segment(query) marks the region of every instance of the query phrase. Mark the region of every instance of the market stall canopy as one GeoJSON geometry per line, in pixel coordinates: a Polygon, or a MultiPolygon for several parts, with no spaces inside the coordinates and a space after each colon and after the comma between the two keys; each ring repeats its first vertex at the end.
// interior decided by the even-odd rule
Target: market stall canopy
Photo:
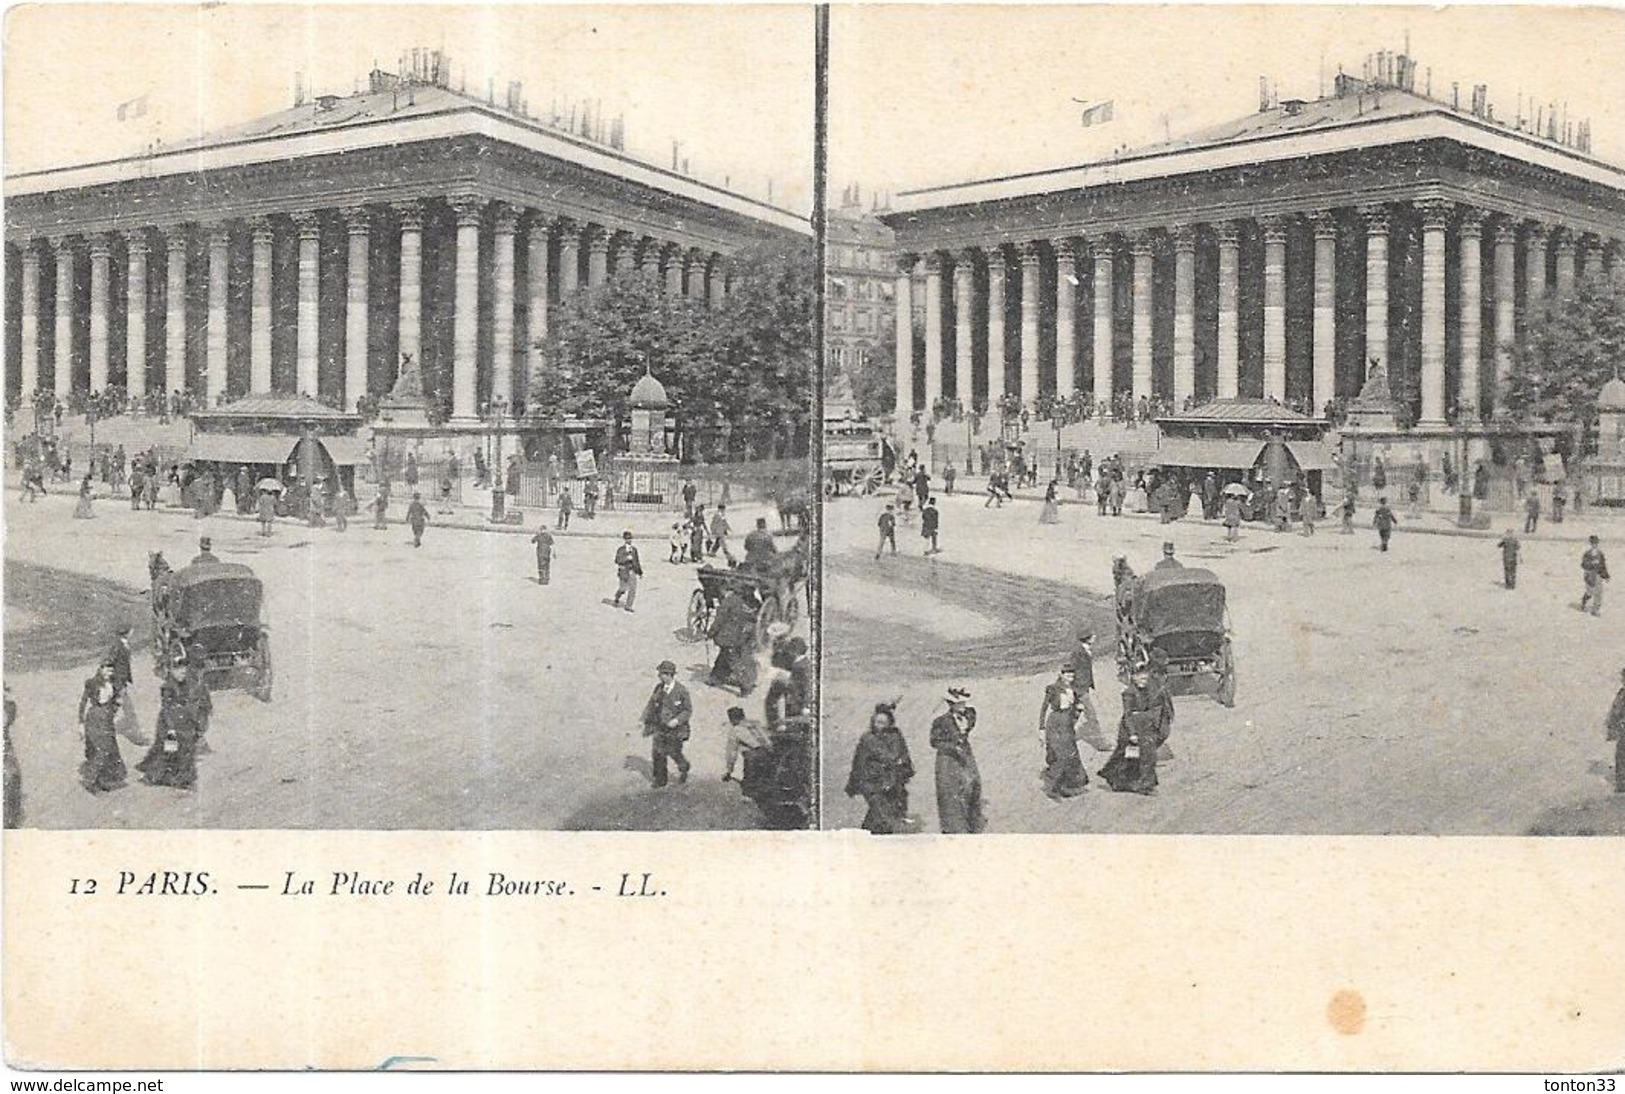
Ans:
{"type": "Polygon", "coordinates": [[[352,436],[319,436],[314,438],[327,452],[335,466],[356,466],[368,463],[364,447],[360,438],[352,436]]]}
{"type": "Polygon", "coordinates": [[[194,461],[281,465],[290,461],[298,438],[264,434],[200,433],[195,438],[187,453],[187,459],[194,461]]]}
{"type": "Polygon", "coordinates": [[[1243,439],[1197,438],[1164,436],[1160,442],[1156,456],[1156,463],[1162,466],[1220,468],[1225,469],[1249,469],[1257,464],[1265,442],[1259,439],[1243,439]]]}
{"type": "Polygon", "coordinates": [[[1334,446],[1324,441],[1291,440],[1285,443],[1289,452],[1303,472],[1325,471],[1335,466],[1334,456],[1335,450],[1334,446]]]}

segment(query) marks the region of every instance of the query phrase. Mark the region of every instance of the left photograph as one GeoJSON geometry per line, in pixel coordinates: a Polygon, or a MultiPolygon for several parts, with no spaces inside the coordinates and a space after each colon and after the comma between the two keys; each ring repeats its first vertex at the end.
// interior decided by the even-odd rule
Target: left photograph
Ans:
{"type": "Polygon", "coordinates": [[[811,7],[153,7],[41,5],[11,11],[5,41],[5,822],[7,827],[493,830],[785,829],[817,825],[817,728],[809,652],[815,279],[813,212],[814,11],[811,7]]]}

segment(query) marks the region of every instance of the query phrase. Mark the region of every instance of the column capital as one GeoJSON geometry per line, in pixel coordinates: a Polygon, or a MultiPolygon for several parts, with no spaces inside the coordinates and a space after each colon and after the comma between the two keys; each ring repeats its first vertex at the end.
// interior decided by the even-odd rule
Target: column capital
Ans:
{"type": "Polygon", "coordinates": [[[974,267],[982,253],[982,248],[976,247],[967,247],[955,252],[954,258],[956,266],[968,270],[974,267]]]}
{"type": "Polygon", "coordinates": [[[422,229],[423,217],[422,201],[414,200],[392,203],[391,207],[400,218],[402,230],[418,231],[422,229]]]}
{"type": "Polygon", "coordinates": [[[1239,246],[1242,228],[1240,220],[1226,220],[1218,223],[1214,228],[1220,245],[1227,247],[1235,247],[1239,246]]]}
{"type": "Polygon", "coordinates": [[[1455,211],[1454,203],[1440,199],[1427,199],[1414,203],[1414,208],[1422,220],[1425,230],[1444,231],[1455,211]]]}
{"type": "Polygon", "coordinates": [[[715,272],[725,271],[728,265],[728,261],[727,257],[719,252],[709,252],[707,263],[708,270],[715,272]]]}
{"type": "MultiPolygon", "coordinates": [[[[40,257],[40,246],[41,240],[37,237],[23,236],[18,238],[17,243],[22,261],[26,264],[31,263],[37,265],[40,257]]],[[[146,246],[143,241],[142,247],[146,246]]]]}
{"type": "Polygon", "coordinates": [[[1333,210],[1320,210],[1310,214],[1310,221],[1316,241],[1335,240],[1338,233],[1338,220],[1333,210]]]}
{"type": "Polygon", "coordinates": [[[1040,263],[1043,253],[1043,241],[1037,240],[1029,240],[1020,244],[1021,261],[1024,267],[1036,266],[1040,263]]]}
{"type": "Polygon", "coordinates": [[[1284,245],[1286,241],[1287,231],[1289,220],[1286,216],[1278,215],[1270,215],[1260,218],[1260,226],[1263,237],[1266,244],[1284,245]]]}
{"type": "Polygon", "coordinates": [[[293,212],[291,217],[301,240],[319,238],[320,222],[319,212],[312,210],[293,212]]]}
{"type": "Polygon", "coordinates": [[[1501,217],[1495,217],[1493,224],[1494,241],[1498,245],[1512,245],[1516,243],[1520,227],[1518,222],[1509,218],[1501,217]]]}
{"type": "Polygon", "coordinates": [[[580,227],[576,221],[570,217],[561,215],[551,219],[549,229],[555,237],[562,239],[578,231],[580,227]]]}
{"type": "Polygon", "coordinates": [[[522,211],[504,202],[493,203],[494,212],[493,225],[495,232],[511,234],[517,229],[522,211]]]}
{"type": "Polygon", "coordinates": [[[274,224],[269,217],[259,217],[251,219],[248,223],[253,244],[257,246],[270,246],[274,240],[274,224]]]}
{"type": "Polygon", "coordinates": [[[692,267],[699,266],[703,266],[708,260],[708,256],[706,252],[702,252],[699,248],[691,247],[683,250],[683,258],[686,266],[692,267]]]}
{"type": "Polygon", "coordinates": [[[1156,243],[1156,236],[1153,231],[1148,230],[1134,234],[1131,238],[1131,251],[1135,258],[1148,258],[1154,255],[1156,243]]]}
{"type": "Polygon", "coordinates": [[[1382,205],[1362,206],[1359,212],[1368,235],[1387,235],[1389,231],[1390,215],[1388,208],[1382,205]]]}
{"type": "Polygon", "coordinates": [[[456,194],[447,196],[446,201],[454,214],[458,228],[477,227],[487,204],[486,200],[478,196],[470,194],[456,194]]]}
{"type": "Polygon", "coordinates": [[[1485,217],[1484,211],[1474,206],[1458,205],[1459,215],[1459,230],[1464,238],[1481,238],[1485,217]]]}
{"type": "Polygon", "coordinates": [[[1055,238],[1051,242],[1058,262],[1074,262],[1085,246],[1076,236],[1068,235],[1055,238]]]}
{"type": "Polygon", "coordinates": [[[343,207],[340,212],[346,227],[347,233],[352,236],[365,235],[370,233],[371,211],[366,205],[343,207]]]}
{"type": "Polygon", "coordinates": [[[905,252],[898,255],[896,261],[899,275],[913,276],[919,261],[918,254],[905,252]]]}
{"type": "Polygon", "coordinates": [[[1582,232],[1577,237],[1577,242],[1581,248],[1587,251],[1598,248],[1602,242],[1601,238],[1597,233],[1589,232],[1582,232]]]}
{"type": "Polygon", "coordinates": [[[1542,222],[1531,219],[1521,222],[1521,229],[1526,241],[1532,244],[1537,243],[1548,237],[1552,233],[1552,229],[1542,222]]]}
{"type": "Polygon", "coordinates": [[[161,231],[166,241],[167,250],[171,253],[184,252],[189,244],[189,233],[186,225],[182,224],[168,226],[161,231]]]}
{"type": "Polygon", "coordinates": [[[88,250],[92,259],[106,259],[110,256],[112,241],[109,235],[102,232],[88,236],[88,250]]]}
{"type": "Polygon", "coordinates": [[[934,250],[925,255],[924,259],[927,275],[941,275],[945,264],[945,257],[943,252],[934,250]]]}
{"type": "Polygon", "coordinates": [[[1559,253],[1572,252],[1575,248],[1577,238],[1574,231],[1565,227],[1553,227],[1550,232],[1551,242],[1559,253]]]}
{"type": "Polygon", "coordinates": [[[1175,225],[1170,232],[1173,248],[1176,254],[1194,254],[1197,244],[1197,232],[1198,226],[1194,224],[1175,225]]]}

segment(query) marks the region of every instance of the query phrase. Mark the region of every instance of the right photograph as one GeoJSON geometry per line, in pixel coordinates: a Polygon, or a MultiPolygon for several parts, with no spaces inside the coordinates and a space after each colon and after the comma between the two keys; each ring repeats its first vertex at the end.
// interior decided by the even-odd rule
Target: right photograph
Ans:
{"type": "Polygon", "coordinates": [[[889,834],[998,832],[1490,835],[1625,835],[1625,621],[1610,600],[1609,554],[1625,566],[1625,76],[1625,13],[1598,9],[863,6],[832,10],[823,451],[822,826],[889,834]]]}

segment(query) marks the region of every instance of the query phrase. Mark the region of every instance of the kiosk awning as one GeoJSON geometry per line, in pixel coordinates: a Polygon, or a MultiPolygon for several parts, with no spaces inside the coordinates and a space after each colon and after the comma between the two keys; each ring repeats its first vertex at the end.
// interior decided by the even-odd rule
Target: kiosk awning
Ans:
{"type": "Polygon", "coordinates": [[[1257,463],[1266,442],[1259,440],[1233,440],[1209,438],[1163,437],[1156,453],[1156,463],[1165,466],[1219,468],[1226,469],[1250,469],[1257,463]]]}
{"type": "Polygon", "coordinates": [[[320,436],[315,438],[327,452],[335,466],[356,466],[368,463],[360,438],[353,436],[320,436]]]}
{"type": "Polygon", "coordinates": [[[1288,441],[1287,448],[1301,470],[1305,472],[1324,471],[1335,466],[1333,446],[1324,441],[1288,441]]]}
{"type": "Polygon", "coordinates": [[[215,434],[199,433],[186,453],[189,460],[236,463],[282,465],[290,460],[298,441],[294,437],[259,434],[215,434]]]}

